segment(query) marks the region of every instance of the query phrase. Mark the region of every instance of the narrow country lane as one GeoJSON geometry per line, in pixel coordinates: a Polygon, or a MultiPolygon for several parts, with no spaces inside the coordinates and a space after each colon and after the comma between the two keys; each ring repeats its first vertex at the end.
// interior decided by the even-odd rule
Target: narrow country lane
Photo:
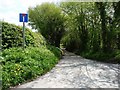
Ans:
{"type": "Polygon", "coordinates": [[[60,61],[51,71],[31,82],[29,82],[25,84],[19,86],[16,88],[118,88],[119,86],[118,82],[119,74],[118,67],[120,66],[117,64],[110,64],[102,63],[86,59],[83,58],[79,56],[75,55],[72,53],[67,52],[60,61]]]}

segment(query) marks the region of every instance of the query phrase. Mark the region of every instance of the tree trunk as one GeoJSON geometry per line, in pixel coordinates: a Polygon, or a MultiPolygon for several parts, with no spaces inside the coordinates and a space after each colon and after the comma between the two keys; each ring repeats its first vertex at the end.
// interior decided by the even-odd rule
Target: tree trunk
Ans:
{"type": "Polygon", "coordinates": [[[102,45],[103,43],[102,48],[104,52],[107,52],[108,51],[107,46],[108,46],[107,43],[107,34],[106,21],[106,17],[105,19],[106,15],[105,6],[103,2],[97,2],[96,5],[97,5],[100,12],[101,22],[102,36],[102,43],[103,41],[102,45]]]}

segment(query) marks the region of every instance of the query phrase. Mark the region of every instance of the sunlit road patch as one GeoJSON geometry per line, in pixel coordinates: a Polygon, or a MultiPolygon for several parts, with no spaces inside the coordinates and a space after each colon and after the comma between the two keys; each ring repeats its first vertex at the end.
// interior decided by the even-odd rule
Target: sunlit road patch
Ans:
{"type": "Polygon", "coordinates": [[[102,63],[86,59],[83,58],[70,53],[66,53],[66,55],[60,61],[51,71],[44,75],[31,82],[29,82],[25,84],[19,86],[16,88],[117,88],[119,87],[118,82],[118,64],[114,64],[102,63]]]}

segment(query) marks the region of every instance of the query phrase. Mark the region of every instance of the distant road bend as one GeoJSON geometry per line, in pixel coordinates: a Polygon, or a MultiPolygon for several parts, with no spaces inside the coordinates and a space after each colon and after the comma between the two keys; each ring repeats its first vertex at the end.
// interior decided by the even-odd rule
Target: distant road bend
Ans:
{"type": "Polygon", "coordinates": [[[24,84],[22,85],[20,85],[16,88],[119,88],[118,79],[119,73],[118,69],[119,65],[117,64],[110,64],[102,63],[98,62],[83,58],[72,53],[68,52],[66,52],[65,55],[53,69],[49,72],[42,76],[41,76],[35,80],[24,84]]]}

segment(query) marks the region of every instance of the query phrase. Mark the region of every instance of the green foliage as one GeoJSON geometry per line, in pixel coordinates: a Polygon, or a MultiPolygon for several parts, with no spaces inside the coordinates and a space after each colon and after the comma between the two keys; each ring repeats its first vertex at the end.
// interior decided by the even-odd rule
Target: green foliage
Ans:
{"type": "Polygon", "coordinates": [[[61,58],[62,54],[62,50],[59,48],[57,47],[56,49],[55,47],[50,45],[46,45],[47,49],[51,51],[56,57],[61,58]]]}
{"type": "Polygon", "coordinates": [[[87,58],[94,59],[101,61],[113,62],[113,63],[120,60],[119,55],[119,54],[114,53],[117,51],[115,50],[120,50],[120,36],[119,32],[120,28],[120,16],[118,12],[119,8],[120,8],[119,5],[120,2],[112,3],[114,2],[100,2],[92,3],[94,2],[86,3],[68,2],[65,2],[61,3],[60,7],[63,11],[63,12],[67,17],[67,22],[66,20],[67,26],[67,31],[63,38],[62,37],[62,42],[65,48],[70,51],[74,52],[83,56],[87,58]]]}
{"type": "Polygon", "coordinates": [[[111,53],[101,52],[97,52],[89,51],[87,52],[82,52],[80,55],[86,58],[99,61],[102,62],[115,63],[120,63],[120,51],[116,51],[111,53]]]}
{"type": "Polygon", "coordinates": [[[64,31],[64,22],[65,20],[60,8],[55,5],[56,4],[50,3],[43,3],[45,4],[37,5],[37,6],[33,8],[29,8],[29,18],[30,22],[29,24],[34,28],[38,29],[39,32],[44,36],[48,43],[50,43],[50,44],[55,46],[58,47],[60,46],[60,41],[63,35],[64,31]]]}
{"type": "Polygon", "coordinates": [[[89,10],[91,10],[93,5],[93,3],[83,3],[71,2],[63,3],[65,2],[61,3],[61,7],[64,13],[68,16],[67,27],[67,32],[63,38],[62,41],[67,50],[72,51],[78,51],[79,48],[79,51],[83,51],[87,49],[88,37],[88,30],[86,26],[87,18],[89,10]]]}
{"type": "Polygon", "coordinates": [[[76,30],[69,32],[65,34],[61,41],[66,49],[66,50],[71,51],[77,51],[75,50],[80,48],[80,40],[81,42],[78,31],[76,30]]]}
{"type": "Polygon", "coordinates": [[[82,53],[84,57],[92,59],[101,60],[105,61],[103,60],[108,59],[109,59],[111,55],[112,54],[108,54],[101,52],[89,52],[87,53],[82,53]],[[106,57],[107,55],[107,59],[106,57]]]}
{"type": "Polygon", "coordinates": [[[0,90],[2,86],[2,67],[0,63],[0,90]]]}
{"type": "MultiPolygon", "coordinates": [[[[23,42],[22,33],[22,27],[14,25],[15,24],[10,24],[6,22],[2,22],[2,49],[4,49],[14,47],[21,47],[23,42]]],[[[26,40],[25,41],[27,46],[40,46],[40,45],[45,43],[45,41],[41,35],[37,33],[32,32],[32,31],[27,28],[25,31],[26,40]]]]}
{"type": "MultiPolygon", "coordinates": [[[[40,46],[42,47],[37,48],[39,47],[28,47],[24,50],[21,48],[13,48],[7,49],[2,52],[2,58],[3,58],[1,62],[0,63],[2,63],[3,72],[2,75],[2,81],[3,81],[2,85],[2,89],[5,90],[9,88],[10,86],[14,86],[24,82],[27,80],[33,79],[38,76],[41,75],[42,75],[48,71],[51,70],[52,66],[53,68],[56,63],[57,63],[59,59],[49,50],[44,46],[40,46]]],[[[57,48],[56,50],[55,47],[51,47],[52,51],[53,51],[55,48],[55,53],[60,53],[59,52],[57,48]]],[[[49,47],[50,49],[50,46],[49,47]]],[[[56,54],[57,55],[59,54],[56,54]]]]}
{"type": "Polygon", "coordinates": [[[115,59],[120,65],[120,50],[117,50],[115,53],[115,59]]]}

